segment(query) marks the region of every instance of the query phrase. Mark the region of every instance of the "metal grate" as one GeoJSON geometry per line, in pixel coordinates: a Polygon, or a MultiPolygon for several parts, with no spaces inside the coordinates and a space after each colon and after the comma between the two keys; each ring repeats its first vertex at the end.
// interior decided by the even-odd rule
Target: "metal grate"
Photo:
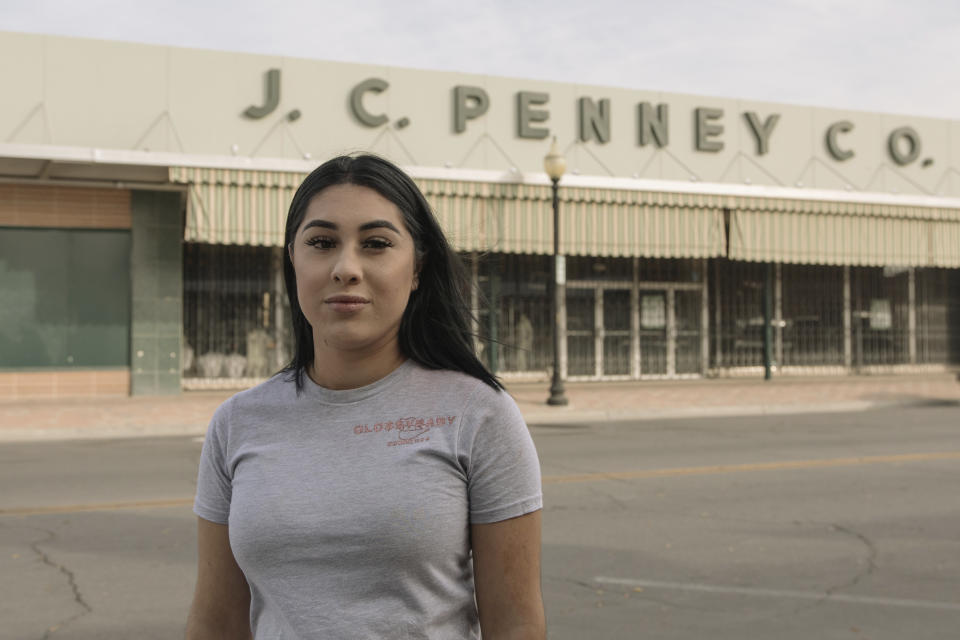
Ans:
{"type": "Polygon", "coordinates": [[[567,376],[595,376],[597,372],[596,339],[598,326],[596,320],[596,292],[594,288],[580,288],[568,287],[566,292],[567,346],[567,376]]]}
{"type": "Polygon", "coordinates": [[[919,363],[946,364],[960,362],[960,336],[956,335],[960,325],[960,298],[956,294],[950,295],[951,278],[960,285],[960,272],[943,269],[917,269],[916,276],[917,335],[917,357],[919,363]],[[954,327],[953,336],[949,330],[954,327]]]}
{"type": "Polygon", "coordinates": [[[900,364],[909,363],[909,317],[908,290],[909,270],[905,268],[878,268],[859,267],[851,268],[853,367],[900,364]]]}
{"type": "Polygon", "coordinates": [[[631,328],[631,291],[627,289],[603,289],[602,294],[602,317],[604,329],[603,340],[603,374],[623,376],[631,374],[632,351],[631,328]]]}
{"type": "Polygon", "coordinates": [[[788,366],[807,366],[844,365],[844,278],[843,267],[799,265],[783,265],[781,269],[781,311],[779,325],[782,330],[781,340],[782,364],[788,366]]]}
{"type": "Polygon", "coordinates": [[[280,275],[280,249],[276,248],[188,243],[184,245],[184,277],[183,310],[184,354],[182,361],[184,378],[223,379],[256,379],[268,377],[284,366],[291,352],[286,299],[280,275]]]}
{"type": "Polygon", "coordinates": [[[711,330],[711,366],[720,368],[763,366],[763,346],[764,314],[763,297],[767,265],[759,263],[730,261],[723,259],[711,260],[710,274],[711,279],[710,310],[711,330]]]}
{"type": "MultiPolygon", "coordinates": [[[[709,339],[704,338],[703,260],[570,257],[567,261],[567,376],[576,377],[682,376],[701,373],[707,344],[712,369],[745,369],[763,366],[764,292],[768,276],[774,299],[774,351],[776,364],[789,367],[867,367],[910,364],[960,364],[960,270],[871,268],[806,265],[773,265],[717,259],[709,261],[709,339]]],[[[183,369],[185,384],[211,382],[241,386],[270,375],[286,365],[291,353],[289,317],[282,277],[282,249],[276,248],[189,243],[184,246],[183,369]]],[[[480,356],[498,373],[547,372],[552,364],[552,322],[548,284],[553,275],[551,256],[488,254],[478,257],[473,267],[480,295],[477,308],[480,356]]]]}
{"type": "Polygon", "coordinates": [[[552,275],[551,267],[552,259],[546,256],[506,254],[487,254],[480,257],[477,264],[478,286],[481,295],[477,312],[480,322],[481,356],[491,369],[498,372],[546,371],[552,364],[552,328],[548,282],[552,275]]]}
{"type": "Polygon", "coordinates": [[[702,355],[701,350],[701,292],[694,290],[678,290],[674,292],[675,308],[675,362],[675,373],[679,375],[688,374],[695,374],[700,372],[702,355]]]}

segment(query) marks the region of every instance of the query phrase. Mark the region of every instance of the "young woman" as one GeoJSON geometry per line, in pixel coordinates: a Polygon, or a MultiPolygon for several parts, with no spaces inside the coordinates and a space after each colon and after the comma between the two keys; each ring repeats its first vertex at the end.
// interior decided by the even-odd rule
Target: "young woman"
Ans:
{"type": "Polygon", "coordinates": [[[203,447],[195,508],[198,518],[198,581],[187,627],[187,639],[228,638],[300,639],[465,638],[544,639],[545,625],[540,586],[541,491],[538,460],[529,434],[515,403],[473,353],[464,274],[421,192],[407,175],[390,163],[372,155],[331,159],[308,176],[295,194],[286,223],[285,279],[293,320],[296,352],[289,367],[266,382],[231,398],[215,412],[203,447]]]}

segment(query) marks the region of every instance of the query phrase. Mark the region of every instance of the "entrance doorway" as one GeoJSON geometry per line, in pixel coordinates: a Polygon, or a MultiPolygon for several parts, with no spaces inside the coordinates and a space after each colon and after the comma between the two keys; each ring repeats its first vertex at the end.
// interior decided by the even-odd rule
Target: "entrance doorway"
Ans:
{"type": "Polygon", "coordinates": [[[702,292],[698,289],[669,287],[654,289],[640,289],[640,300],[640,362],[641,376],[659,376],[670,377],[702,373],[702,337],[704,333],[702,314],[702,292]]]}
{"type": "Polygon", "coordinates": [[[703,337],[706,333],[702,286],[698,284],[674,283],[641,284],[635,287],[627,283],[568,282],[566,292],[566,319],[567,377],[575,379],[608,379],[670,378],[702,374],[704,367],[703,337]]]}

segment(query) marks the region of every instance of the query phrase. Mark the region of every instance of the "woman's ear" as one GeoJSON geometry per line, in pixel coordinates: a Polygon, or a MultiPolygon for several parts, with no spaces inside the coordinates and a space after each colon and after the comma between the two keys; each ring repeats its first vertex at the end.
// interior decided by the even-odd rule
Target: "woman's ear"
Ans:
{"type": "Polygon", "coordinates": [[[425,260],[425,253],[417,256],[416,261],[413,280],[412,291],[418,290],[420,276],[425,260]]]}

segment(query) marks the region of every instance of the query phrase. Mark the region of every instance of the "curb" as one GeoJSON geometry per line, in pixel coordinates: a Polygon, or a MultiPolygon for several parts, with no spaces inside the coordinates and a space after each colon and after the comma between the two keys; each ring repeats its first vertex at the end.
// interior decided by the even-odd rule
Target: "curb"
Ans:
{"type": "Polygon", "coordinates": [[[526,422],[532,426],[586,422],[644,421],[689,418],[779,415],[854,412],[892,406],[907,406],[911,403],[860,401],[849,401],[813,405],[803,404],[747,405],[683,407],[658,409],[579,410],[574,407],[561,408],[550,411],[539,409],[523,413],[526,422]]]}
{"type": "MultiPolygon", "coordinates": [[[[779,404],[681,407],[657,409],[578,409],[574,406],[552,408],[532,407],[521,411],[527,424],[531,427],[591,423],[665,420],[691,418],[786,415],[856,412],[887,407],[917,405],[917,402],[888,401],[848,401],[843,402],[816,404],[779,404]]],[[[34,428],[0,429],[0,443],[47,442],[73,440],[130,439],[156,437],[204,437],[207,430],[207,423],[139,426],[34,428]]]]}

